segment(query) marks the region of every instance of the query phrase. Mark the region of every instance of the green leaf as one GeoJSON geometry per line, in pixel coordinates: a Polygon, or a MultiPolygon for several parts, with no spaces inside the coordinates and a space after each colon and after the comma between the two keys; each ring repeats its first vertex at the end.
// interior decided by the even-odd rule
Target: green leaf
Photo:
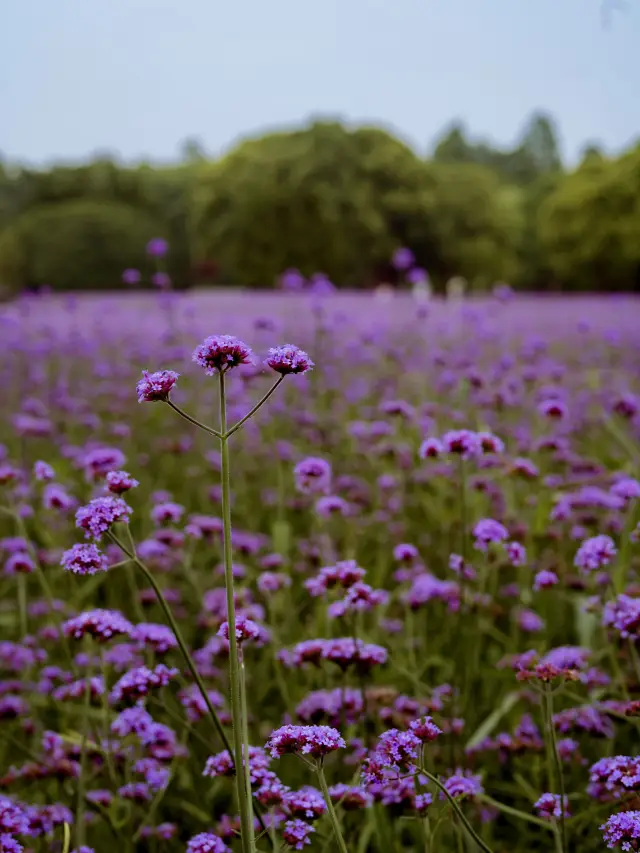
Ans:
{"type": "Polygon", "coordinates": [[[519,691],[506,694],[499,706],[486,718],[476,730],[466,745],[467,749],[475,747],[491,734],[504,715],[508,714],[509,712],[519,700],[520,696],[519,691]]]}

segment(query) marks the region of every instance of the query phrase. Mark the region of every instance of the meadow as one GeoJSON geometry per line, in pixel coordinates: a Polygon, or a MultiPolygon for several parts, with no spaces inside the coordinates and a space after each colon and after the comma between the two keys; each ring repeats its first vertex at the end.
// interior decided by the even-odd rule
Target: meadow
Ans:
{"type": "Polygon", "coordinates": [[[640,301],[627,296],[536,298],[502,291],[482,299],[414,301],[410,295],[221,292],[28,295],[0,306],[0,852],[201,853],[307,850],[311,853],[589,853],[607,849],[640,850],[640,301]]]}

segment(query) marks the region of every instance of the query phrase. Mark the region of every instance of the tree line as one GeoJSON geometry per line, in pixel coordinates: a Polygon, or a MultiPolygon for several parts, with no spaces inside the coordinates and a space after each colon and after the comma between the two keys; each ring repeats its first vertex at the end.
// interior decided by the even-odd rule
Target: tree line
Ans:
{"type": "Polygon", "coordinates": [[[139,269],[142,283],[150,281],[154,262],[144,250],[150,238],[162,237],[168,241],[167,270],[176,287],[213,283],[271,288],[283,269],[295,267],[307,276],[321,269],[337,286],[364,287],[397,277],[389,258],[399,246],[409,247],[438,290],[451,276],[464,276],[474,290],[484,290],[500,279],[521,290],[640,291],[640,143],[612,158],[589,146],[576,169],[563,166],[555,124],[548,115],[535,114],[512,150],[473,141],[464,127],[456,124],[444,133],[426,159],[384,129],[368,126],[352,129],[338,122],[316,121],[298,130],[270,133],[242,141],[219,160],[210,160],[191,143],[181,163],[172,166],[122,165],[105,156],[84,165],[39,170],[13,167],[0,161],[0,285],[16,290],[46,285],[58,290],[111,289],[120,285],[124,269],[139,269]]]}

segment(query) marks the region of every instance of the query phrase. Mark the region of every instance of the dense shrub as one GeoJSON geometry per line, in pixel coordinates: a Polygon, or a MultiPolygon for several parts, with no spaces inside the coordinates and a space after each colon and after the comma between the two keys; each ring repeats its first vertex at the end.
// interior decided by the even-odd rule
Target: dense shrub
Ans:
{"type": "Polygon", "coordinates": [[[619,290],[640,289],[640,146],[612,161],[595,155],[588,156],[576,171],[565,176],[540,207],[538,219],[538,229],[541,252],[547,258],[551,271],[564,288],[574,290],[619,290]]]}
{"type": "Polygon", "coordinates": [[[45,285],[62,290],[99,289],[110,288],[119,285],[123,269],[130,267],[143,269],[148,263],[145,253],[146,242],[161,231],[161,224],[150,214],[121,203],[107,203],[88,200],[75,200],[36,207],[23,214],[0,234],[0,280],[13,289],[45,285]]]}

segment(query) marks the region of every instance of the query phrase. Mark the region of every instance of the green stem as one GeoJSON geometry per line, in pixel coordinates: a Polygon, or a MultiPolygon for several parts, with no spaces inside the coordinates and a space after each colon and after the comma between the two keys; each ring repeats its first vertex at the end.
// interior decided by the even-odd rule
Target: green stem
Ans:
{"type": "Polygon", "coordinates": [[[165,598],[151,571],[138,557],[133,555],[111,531],[108,535],[140,570],[154,590],[156,597],[174,634],[186,664],[200,692],[216,730],[225,748],[231,753],[230,743],[223,728],[218,715],[210,700],[206,688],[190,654],[179,627],[165,598]]]}
{"type": "MultiPolygon", "coordinates": [[[[563,775],[561,761],[558,751],[555,729],[553,721],[553,697],[551,685],[547,682],[544,687],[544,695],[543,700],[545,723],[549,740],[551,756],[557,780],[560,797],[560,849],[563,853],[567,853],[565,810],[565,792],[563,775]]],[[[549,767],[550,783],[553,791],[553,772],[549,767]]]]}
{"type": "Polygon", "coordinates": [[[197,427],[219,439],[223,438],[220,432],[202,423],[191,416],[175,404],[170,400],[167,400],[166,403],[183,418],[197,427]]]}
{"type": "Polygon", "coordinates": [[[506,814],[516,818],[553,832],[554,828],[553,824],[535,816],[497,801],[490,797],[482,794],[478,799],[490,806],[506,814]]]}
{"type": "Polygon", "coordinates": [[[87,768],[87,745],[89,722],[89,712],[91,693],[90,669],[88,669],[85,677],[86,681],[84,699],[84,709],[80,761],[80,771],[78,781],[76,816],[76,840],[78,849],[85,845],[86,835],[85,806],[85,780],[87,768]]]}
{"type": "MultiPolygon", "coordinates": [[[[283,373],[268,391],[259,401],[244,417],[228,430],[221,424],[221,428],[223,435],[225,441],[239,429],[240,429],[245,422],[251,418],[272,395],[284,379],[284,375],[283,373]]],[[[221,372],[221,386],[224,382],[223,375],[221,372]]]]}
{"type": "Polygon", "coordinates": [[[491,849],[480,837],[475,831],[464,814],[459,805],[439,779],[422,766],[419,769],[443,794],[449,802],[461,822],[472,839],[484,853],[494,853],[491,849]]]}
{"type": "Polygon", "coordinates": [[[317,772],[319,784],[326,803],[329,817],[331,821],[336,840],[340,853],[348,853],[348,852],[341,830],[340,826],[329,792],[324,772],[322,758],[317,763],[317,772]]]}
{"type": "Polygon", "coordinates": [[[243,756],[249,761],[248,742],[243,747],[244,735],[238,649],[236,629],[234,583],[232,559],[230,466],[227,425],[225,375],[221,370],[219,377],[220,428],[223,438],[221,438],[221,470],[223,533],[223,548],[229,646],[230,699],[235,752],[236,784],[241,824],[241,840],[243,853],[254,853],[255,847],[252,806],[252,799],[248,798],[243,773],[243,756]]]}

